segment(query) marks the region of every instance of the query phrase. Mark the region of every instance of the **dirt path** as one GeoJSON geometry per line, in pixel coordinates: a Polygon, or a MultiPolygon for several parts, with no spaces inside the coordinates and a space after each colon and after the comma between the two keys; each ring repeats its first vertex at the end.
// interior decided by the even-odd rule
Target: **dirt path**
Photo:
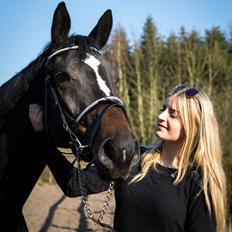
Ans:
{"type": "MultiPolygon", "coordinates": [[[[64,195],[57,185],[41,184],[37,184],[34,188],[30,196],[25,205],[23,210],[29,230],[31,232],[74,232],[97,231],[105,231],[98,226],[96,226],[93,222],[86,218],[83,205],[82,205],[80,197],[76,198],[68,198],[64,196],[64,195]]],[[[89,196],[89,201],[90,207],[94,213],[94,215],[99,215],[106,193],[103,193],[89,196]]],[[[114,201],[113,196],[109,206],[109,207],[104,217],[104,222],[112,224],[113,219],[114,205],[114,201]]]]}

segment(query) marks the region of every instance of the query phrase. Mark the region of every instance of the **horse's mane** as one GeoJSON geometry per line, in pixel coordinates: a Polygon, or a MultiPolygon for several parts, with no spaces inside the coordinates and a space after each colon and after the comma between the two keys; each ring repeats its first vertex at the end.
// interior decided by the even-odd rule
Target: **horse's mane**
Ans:
{"type": "Polygon", "coordinates": [[[82,61],[86,58],[86,54],[91,52],[92,53],[96,53],[95,51],[90,48],[93,47],[94,47],[94,41],[90,38],[86,36],[72,34],[69,38],[67,46],[72,46],[79,45],[79,60],[82,61]]]}
{"type": "Polygon", "coordinates": [[[42,67],[46,59],[46,50],[40,55],[26,67],[10,79],[0,87],[0,129],[6,119],[6,117],[9,111],[14,108],[14,107],[19,100],[23,95],[26,91],[27,92],[31,84],[38,74],[38,70],[42,67]]]}

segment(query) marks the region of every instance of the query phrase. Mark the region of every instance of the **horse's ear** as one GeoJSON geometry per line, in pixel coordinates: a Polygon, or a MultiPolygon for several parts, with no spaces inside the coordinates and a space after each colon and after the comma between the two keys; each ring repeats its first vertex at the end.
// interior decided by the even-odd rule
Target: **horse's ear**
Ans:
{"type": "Polygon", "coordinates": [[[107,10],[101,17],[96,25],[93,30],[92,30],[88,36],[89,37],[93,39],[96,43],[97,48],[100,49],[105,45],[109,37],[112,27],[112,14],[111,10],[107,10]]]}
{"type": "Polygon", "coordinates": [[[71,26],[71,22],[69,14],[67,10],[64,2],[61,2],[57,7],[54,13],[53,18],[51,33],[52,41],[53,44],[61,43],[67,40],[69,31],[71,26]]]}

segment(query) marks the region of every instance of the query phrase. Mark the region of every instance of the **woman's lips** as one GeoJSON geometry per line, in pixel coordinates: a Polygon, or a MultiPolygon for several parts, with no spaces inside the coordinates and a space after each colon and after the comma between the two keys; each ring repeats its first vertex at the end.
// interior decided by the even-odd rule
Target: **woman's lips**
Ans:
{"type": "Polygon", "coordinates": [[[159,123],[157,127],[160,129],[164,128],[167,129],[167,127],[163,126],[165,125],[160,124],[159,123]]]}

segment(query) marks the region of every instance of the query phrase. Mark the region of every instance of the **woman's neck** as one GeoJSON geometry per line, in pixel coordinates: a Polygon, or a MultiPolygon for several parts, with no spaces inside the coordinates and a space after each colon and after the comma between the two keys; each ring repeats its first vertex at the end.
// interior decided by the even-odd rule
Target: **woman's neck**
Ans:
{"type": "Polygon", "coordinates": [[[182,144],[179,144],[175,142],[167,142],[165,141],[162,146],[161,157],[160,156],[161,162],[161,164],[165,165],[167,167],[174,168],[178,168],[179,164],[179,154],[181,147],[182,144]]]}

